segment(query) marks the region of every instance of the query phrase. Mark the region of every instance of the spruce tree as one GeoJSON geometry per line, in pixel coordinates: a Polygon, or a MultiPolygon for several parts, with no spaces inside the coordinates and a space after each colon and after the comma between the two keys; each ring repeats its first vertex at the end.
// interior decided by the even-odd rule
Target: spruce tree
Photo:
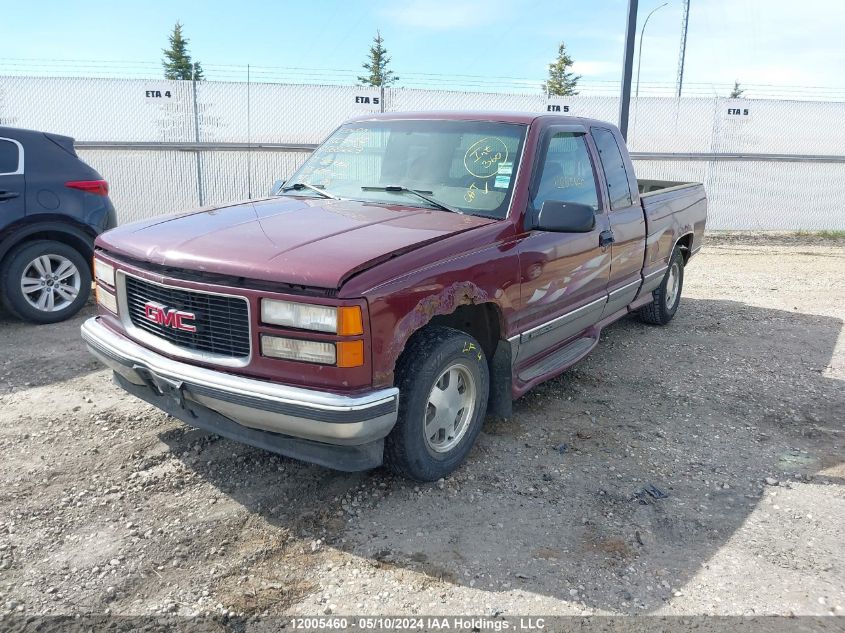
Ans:
{"type": "Polygon", "coordinates": [[[391,59],[387,54],[383,39],[377,29],[377,33],[373,40],[373,44],[369,50],[369,55],[367,59],[362,65],[367,74],[363,76],[358,76],[358,81],[363,85],[377,87],[388,87],[400,79],[393,71],[388,68],[391,59]]]}
{"type": "Polygon", "coordinates": [[[553,63],[549,64],[549,78],[547,82],[543,84],[543,90],[550,96],[572,96],[577,95],[576,86],[581,77],[569,71],[573,65],[574,61],[567,53],[565,43],[560,42],[557,59],[553,63]]]}
{"type": "Polygon", "coordinates": [[[744,89],[740,87],[740,83],[736,79],[734,86],[730,94],[730,98],[742,98],[742,96],[745,91],[744,89]]]}
{"type": "Polygon", "coordinates": [[[194,78],[198,80],[203,79],[203,72],[199,62],[193,63],[187,46],[189,40],[182,35],[182,24],[177,21],[169,38],[170,47],[163,50],[164,58],[162,62],[165,78],[173,80],[190,80],[194,78]]]}

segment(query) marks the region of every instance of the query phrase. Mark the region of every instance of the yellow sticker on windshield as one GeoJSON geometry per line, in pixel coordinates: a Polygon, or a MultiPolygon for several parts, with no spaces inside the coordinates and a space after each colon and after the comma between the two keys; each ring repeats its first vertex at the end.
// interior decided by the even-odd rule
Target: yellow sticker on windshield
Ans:
{"type": "Polygon", "coordinates": [[[507,161],[509,153],[506,144],[499,137],[486,137],[472,144],[465,153],[464,164],[466,171],[473,176],[484,179],[497,174],[499,164],[507,161]]]}

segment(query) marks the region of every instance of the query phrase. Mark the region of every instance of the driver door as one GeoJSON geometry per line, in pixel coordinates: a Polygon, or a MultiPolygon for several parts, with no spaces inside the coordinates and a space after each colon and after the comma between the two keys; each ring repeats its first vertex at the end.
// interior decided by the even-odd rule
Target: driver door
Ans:
{"type": "Polygon", "coordinates": [[[530,188],[530,199],[526,229],[531,232],[520,243],[519,261],[521,282],[518,328],[521,333],[517,360],[522,363],[559,347],[576,337],[600,319],[606,301],[610,267],[609,244],[602,246],[603,235],[610,228],[597,187],[595,159],[586,140],[586,129],[579,125],[558,125],[546,129],[534,171],[535,176],[530,188]],[[537,212],[546,200],[577,203],[591,206],[595,212],[595,226],[591,231],[582,233],[567,233],[538,230],[533,227],[537,212]]]}

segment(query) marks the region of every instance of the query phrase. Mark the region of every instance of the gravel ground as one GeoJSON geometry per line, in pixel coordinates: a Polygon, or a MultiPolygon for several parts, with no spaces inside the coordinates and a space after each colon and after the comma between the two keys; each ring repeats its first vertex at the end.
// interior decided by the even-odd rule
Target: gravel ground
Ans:
{"type": "Polygon", "coordinates": [[[192,429],[119,391],[83,348],[77,328],[93,309],[60,326],[33,327],[0,317],[0,614],[460,614],[845,614],[845,477],[843,423],[845,416],[845,244],[840,240],[714,236],[688,269],[681,311],[669,327],[655,329],[628,318],[606,330],[598,348],[574,369],[519,399],[510,422],[489,421],[466,465],[444,482],[417,486],[379,470],[350,476],[285,459],[192,429]]]}

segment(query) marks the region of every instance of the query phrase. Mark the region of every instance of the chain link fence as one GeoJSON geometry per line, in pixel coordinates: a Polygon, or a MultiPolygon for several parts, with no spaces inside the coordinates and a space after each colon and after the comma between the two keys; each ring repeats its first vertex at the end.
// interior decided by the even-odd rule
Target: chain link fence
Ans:
{"type": "MultiPolygon", "coordinates": [[[[39,129],[75,137],[80,156],[109,180],[121,223],[202,205],[216,204],[265,195],[274,181],[290,174],[306,159],[310,149],[347,118],[369,112],[421,110],[507,110],[562,113],[616,122],[618,115],[618,98],[600,96],[552,97],[536,94],[510,94],[393,88],[382,90],[353,86],[130,79],[0,76],[0,125],[39,129]]],[[[845,102],[640,97],[631,102],[629,145],[640,178],[703,181],[710,197],[710,229],[845,230],[845,102]]]]}

